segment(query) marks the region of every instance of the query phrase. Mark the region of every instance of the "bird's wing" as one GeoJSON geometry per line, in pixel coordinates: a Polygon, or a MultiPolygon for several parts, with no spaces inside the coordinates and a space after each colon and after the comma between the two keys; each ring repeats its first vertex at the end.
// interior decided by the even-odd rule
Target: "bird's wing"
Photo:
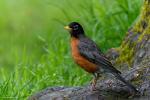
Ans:
{"type": "Polygon", "coordinates": [[[96,64],[102,67],[105,71],[118,73],[120,74],[122,73],[115,68],[113,66],[109,61],[104,55],[95,43],[91,40],[87,38],[82,38],[80,41],[78,46],[80,54],[91,62],[96,64]]]}

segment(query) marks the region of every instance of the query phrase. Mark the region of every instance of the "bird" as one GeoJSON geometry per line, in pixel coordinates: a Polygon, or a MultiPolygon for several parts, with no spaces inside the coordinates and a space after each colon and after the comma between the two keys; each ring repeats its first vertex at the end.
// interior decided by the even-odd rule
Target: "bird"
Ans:
{"type": "Polygon", "coordinates": [[[107,73],[111,74],[119,80],[121,81],[129,87],[129,89],[133,91],[134,92],[138,92],[138,91],[133,85],[128,82],[121,76],[121,72],[115,68],[112,64],[104,54],[95,42],[87,36],[86,35],[82,26],[77,22],[71,22],[70,24],[64,27],[65,29],[69,31],[71,39],[70,41],[71,49],[72,58],[73,58],[75,63],[77,64],[82,68],[89,73],[93,74],[94,77],[91,84],[92,90],[94,90],[97,88],[95,87],[98,79],[101,75],[107,73]]]}

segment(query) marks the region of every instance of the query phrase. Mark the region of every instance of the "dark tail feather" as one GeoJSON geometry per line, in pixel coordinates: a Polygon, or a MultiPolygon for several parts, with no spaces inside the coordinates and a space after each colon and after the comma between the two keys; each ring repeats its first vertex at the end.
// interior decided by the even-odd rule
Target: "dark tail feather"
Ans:
{"type": "Polygon", "coordinates": [[[136,88],[131,84],[124,79],[120,74],[115,73],[114,75],[121,81],[124,83],[131,89],[135,92],[138,92],[136,88]]]}

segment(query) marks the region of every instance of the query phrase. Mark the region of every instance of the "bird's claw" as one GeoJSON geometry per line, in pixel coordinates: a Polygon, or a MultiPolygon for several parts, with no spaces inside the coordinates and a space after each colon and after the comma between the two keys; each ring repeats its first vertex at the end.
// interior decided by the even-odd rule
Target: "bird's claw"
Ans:
{"type": "Polygon", "coordinates": [[[106,82],[109,86],[110,87],[111,87],[113,82],[111,81],[113,80],[109,80],[106,82]]]}
{"type": "Polygon", "coordinates": [[[93,79],[90,84],[91,84],[91,91],[96,91],[96,79],[93,79]]]}

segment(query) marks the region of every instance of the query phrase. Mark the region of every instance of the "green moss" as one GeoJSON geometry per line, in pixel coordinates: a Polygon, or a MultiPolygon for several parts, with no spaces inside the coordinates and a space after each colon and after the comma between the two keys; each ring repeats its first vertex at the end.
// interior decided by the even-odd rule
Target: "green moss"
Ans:
{"type": "Polygon", "coordinates": [[[137,42],[139,42],[143,40],[143,38],[146,34],[150,34],[150,14],[149,16],[150,10],[150,2],[147,0],[145,0],[144,5],[142,8],[141,14],[138,22],[134,25],[133,30],[133,31],[135,34],[138,33],[142,33],[139,37],[137,42]]]}
{"type": "Polygon", "coordinates": [[[121,63],[125,63],[125,62],[130,66],[131,65],[134,53],[133,50],[134,52],[133,48],[130,48],[129,45],[124,43],[124,45],[123,43],[119,49],[118,47],[119,53],[120,51],[120,56],[116,61],[117,64],[121,63]]]}
{"type": "MultiPolygon", "coordinates": [[[[148,36],[146,35],[150,35],[150,14],[149,16],[150,12],[150,3],[149,5],[150,1],[149,3],[148,0],[145,0],[144,5],[142,9],[141,14],[139,17],[138,21],[136,21],[136,22],[130,31],[132,32],[131,37],[127,38],[127,40],[125,40],[119,48],[117,48],[120,54],[120,55],[116,60],[116,64],[120,64],[124,63],[128,64],[129,68],[131,66],[134,59],[134,52],[137,48],[136,49],[136,45],[142,42],[144,40],[145,42],[147,38],[148,40],[148,36]],[[139,34],[138,39],[134,41],[131,41],[131,39],[137,35],[138,34],[139,34]]],[[[128,32],[127,34],[129,35],[130,33],[128,32]]],[[[143,43],[142,45],[141,43],[141,49],[142,47],[143,43]]]]}
{"type": "Polygon", "coordinates": [[[148,40],[147,39],[149,38],[144,38],[144,36],[147,37],[145,36],[150,35],[150,27],[148,27],[139,37],[137,42],[139,43],[140,42],[144,39],[148,40]]]}

